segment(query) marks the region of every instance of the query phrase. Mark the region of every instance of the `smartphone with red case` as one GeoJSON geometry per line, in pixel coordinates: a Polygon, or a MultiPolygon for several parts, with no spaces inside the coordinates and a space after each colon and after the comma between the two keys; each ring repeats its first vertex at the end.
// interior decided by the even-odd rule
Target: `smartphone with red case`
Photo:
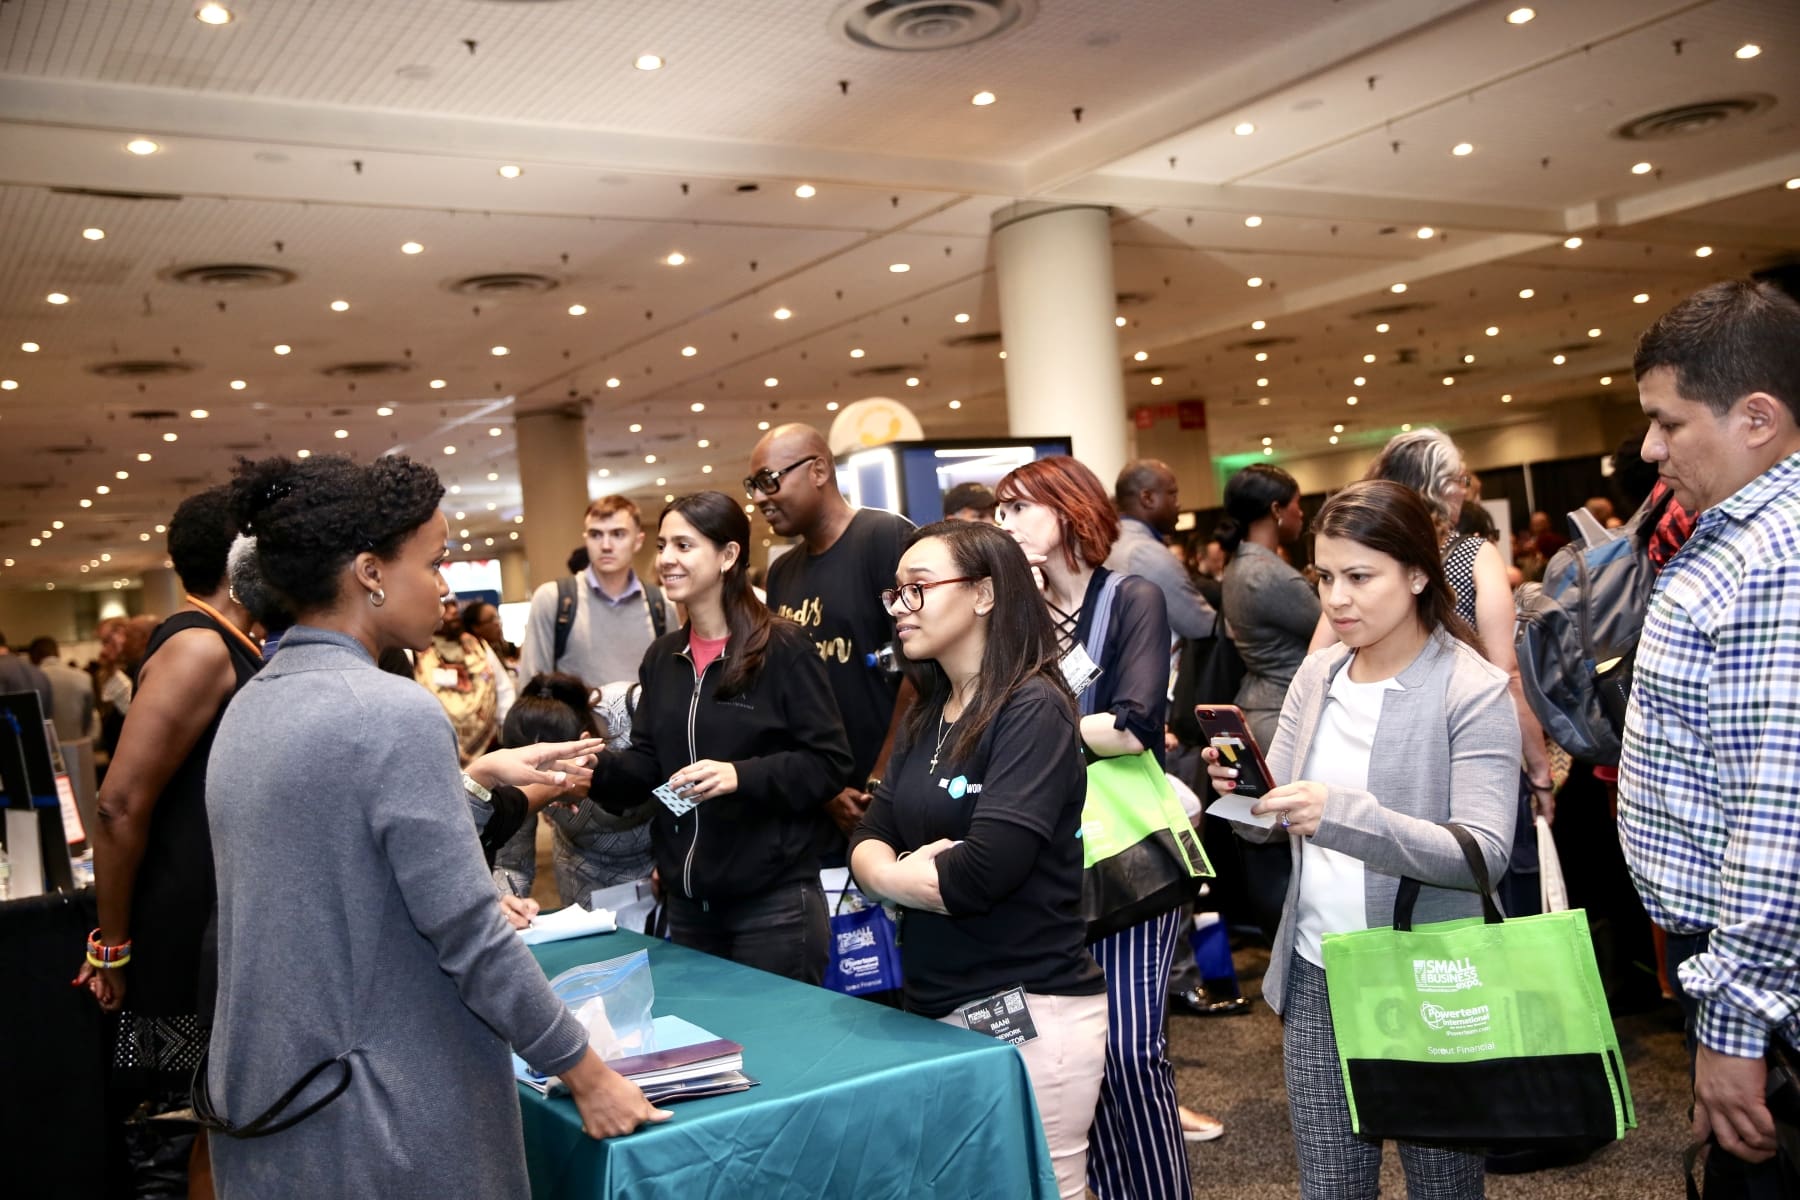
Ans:
{"type": "Polygon", "coordinates": [[[1235,794],[1256,797],[1272,790],[1272,776],[1242,710],[1234,705],[1197,705],[1195,711],[1196,718],[1209,744],[1219,751],[1221,764],[1238,770],[1235,794]]]}

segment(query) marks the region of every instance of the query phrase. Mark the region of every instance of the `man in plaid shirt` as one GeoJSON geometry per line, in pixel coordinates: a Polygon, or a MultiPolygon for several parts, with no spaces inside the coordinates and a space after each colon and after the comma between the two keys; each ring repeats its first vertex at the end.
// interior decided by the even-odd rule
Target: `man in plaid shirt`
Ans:
{"type": "Polygon", "coordinates": [[[1770,285],[1733,281],[1699,291],[1662,316],[1640,339],[1635,362],[1642,408],[1651,422],[1641,450],[1695,521],[1692,535],[1658,575],[1637,656],[1619,777],[1619,825],[1625,854],[1650,915],[1670,933],[1669,958],[1695,1043],[1694,1132],[1717,1139],[1707,1176],[1750,1185],[1749,1195],[1775,1195],[1775,1131],[1765,1100],[1766,1058],[1773,1042],[1800,1043],[1800,306],[1770,285]]]}

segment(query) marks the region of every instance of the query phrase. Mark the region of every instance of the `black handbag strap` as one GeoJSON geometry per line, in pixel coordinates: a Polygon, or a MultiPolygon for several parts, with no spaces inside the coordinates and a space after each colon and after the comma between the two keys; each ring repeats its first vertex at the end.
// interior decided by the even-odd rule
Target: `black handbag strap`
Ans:
{"type": "MultiPolygon", "coordinates": [[[[1463,826],[1453,823],[1443,823],[1442,827],[1448,830],[1456,840],[1479,888],[1485,924],[1502,924],[1503,917],[1491,894],[1492,889],[1486,864],[1475,838],[1463,826]]],[[[1399,931],[1411,931],[1413,926],[1413,911],[1422,886],[1419,880],[1404,876],[1400,882],[1395,902],[1393,928],[1399,931]]]]}
{"type": "Polygon", "coordinates": [[[321,1061],[309,1070],[259,1115],[240,1127],[218,1113],[213,1105],[207,1078],[209,1051],[204,1052],[195,1072],[190,1097],[196,1120],[207,1129],[236,1139],[247,1139],[268,1136],[295,1126],[333,1102],[351,1085],[353,1071],[347,1054],[321,1061]],[[279,1116],[316,1078],[333,1066],[342,1067],[342,1076],[326,1094],[294,1114],[286,1117],[279,1116]]]}

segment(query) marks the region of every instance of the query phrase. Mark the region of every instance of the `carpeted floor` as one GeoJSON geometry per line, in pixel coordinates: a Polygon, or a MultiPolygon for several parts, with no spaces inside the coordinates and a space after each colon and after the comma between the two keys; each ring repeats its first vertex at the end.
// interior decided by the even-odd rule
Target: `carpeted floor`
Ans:
{"type": "MultiPolygon", "coordinates": [[[[1298,1193],[1298,1177],[1281,1071],[1279,1021],[1259,998],[1251,1015],[1227,1018],[1171,1017],[1170,1047],[1183,1103],[1221,1118],[1227,1129],[1221,1140],[1189,1146],[1196,1198],[1289,1199],[1298,1193]]],[[[1611,1200],[1683,1196],[1680,1155],[1684,1146],[1689,1085],[1677,1014],[1672,1005],[1665,1011],[1622,1018],[1618,1028],[1640,1127],[1579,1165],[1518,1176],[1489,1176],[1487,1195],[1493,1200],[1521,1200],[1540,1197],[1558,1200],[1611,1200]]],[[[1260,998],[1260,978],[1267,952],[1249,949],[1235,956],[1245,994],[1260,998]]],[[[1383,1163],[1383,1195],[1403,1198],[1406,1189],[1398,1158],[1390,1146],[1383,1163]]]]}

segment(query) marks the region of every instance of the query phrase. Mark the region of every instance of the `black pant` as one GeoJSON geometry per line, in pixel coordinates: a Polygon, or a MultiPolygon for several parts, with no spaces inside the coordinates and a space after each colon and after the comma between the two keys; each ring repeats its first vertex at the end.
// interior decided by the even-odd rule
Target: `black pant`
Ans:
{"type": "Polygon", "coordinates": [[[830,928],[826,905],[817,877],[782,885],[760,895],[720,901],[699,901],[671,893],[667,902],[671,939],[677,944],[814,985],[821,985],[829,958],[830,928]]]}
{"type": "MultiPolygon", "coordinates": [[[[1785,1195],[1776,1158],[1763,1163],[1748,1163],[1728,1153],[1715,1142],[1706,1156],[1704,1190],[1706,1196],[1746,1197],[1750,1200],[1776,1200],[1785,1195]]],[[[1685,960],[1707,950],[1708,934],[1688,935],[1669,933],[1667,937],[1668,977],[1683,1011],[1687,1045],[1690,1057],[1690,1076],[1696,1050],[1699,1001],[1686,993],[1680,982],[1679,967],[1685,960]]]]}

